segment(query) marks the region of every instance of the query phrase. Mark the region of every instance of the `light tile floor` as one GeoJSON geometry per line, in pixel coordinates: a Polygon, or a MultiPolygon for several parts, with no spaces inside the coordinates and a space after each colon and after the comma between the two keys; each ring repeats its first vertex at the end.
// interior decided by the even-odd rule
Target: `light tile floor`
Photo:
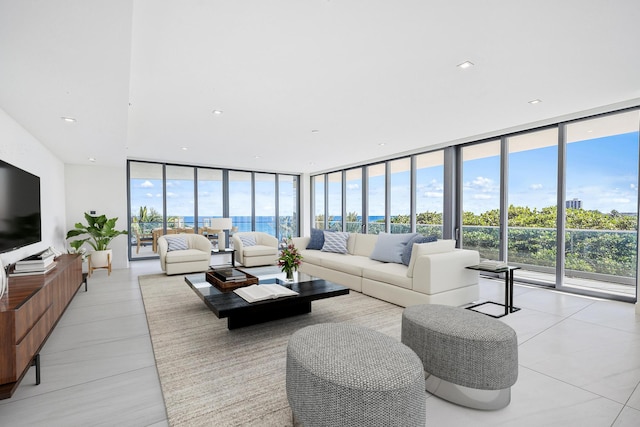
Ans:
{"type": "MultiPolygon", "coordinates": [[[[515,284],[515,303],[521,310],[501,319],[517,331],[519,343],[519,379],[512,389],[512,402],[503,410],[486,412],[460,407],[432,396],[427,399],[427,425],[453,426],[640,426],[640,318],[632,304],[576,296],[534,287],[515,284]]],[[[137,275],[161,272],[157,261],[133,262],[131,268],[113,271],[111,277],[98,270],[90,280],[88,293],[80,289],[42,351],[42,384],[34,386],[34,368],[29,372],[12,398],[0,401],[0,426],[167,426],[167,420],[137,280],[137,275]]],[[[498,280],[481,279],[481,300],[502,301],[504,283],[498,280]]]]}

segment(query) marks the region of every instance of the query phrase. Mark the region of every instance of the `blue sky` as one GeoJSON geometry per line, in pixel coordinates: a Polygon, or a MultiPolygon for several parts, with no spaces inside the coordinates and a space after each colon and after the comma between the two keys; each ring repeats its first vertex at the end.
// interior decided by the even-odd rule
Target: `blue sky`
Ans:
{"type": "MultiPolygon", "coordinates": [[[[621,212],[637,212],[638,133],[629,133],[567,144],[566,200],[577,198],[583,201],[583,209],[607,212],[614,210],[621,212]]],[[[540,149],[511,153],[509,160],[509,204],[539,208],[556,205],[557,191],[557,147],[548,147],[540,149]]],[[[497,208],[499,204],[499,165],[497,156],[465,162],[464,169],[464,209],[477,213],[497,208]]]]}
{"type": "MultiPolygon", "coordinates": [[[[567,144],[566,199],[582,199],[584,209],[608,212],[615,209],[620,212],[637,212],[638,132],[618,135],[567,144]]],[[[556,205],[557,189],[557,146],[512,153],[509,159],[509,204],[539,208],[556,205]]],[[[463,173],[464,210],[480,213],[499,207],[499,157],[494,156],[465,162],[463,173]]],[[[443,182],[443,166],[436,166],[417,170],[417,212],[431,211],[442,212],[443,182]]],[[[170,215],[193,216],[193,181],[168,181],[167,198],[170,215]]],[[[160,180],[132,180],[132,210],[135,215],[141,204],[162,212],[162,189],[160,180]]],[[[391,176],[391,215],[407,214],[410,200],[409,172],[398,172],[391,176]]],[[[222,215],[221,182],[211,181],[200,185],[200,209],[214,216],[222,215]]],[[[247,216],[251,214],[251,199],[247,181],[231,181],[231,214],[235,216],[247,216]]],[[[369,179],[369,215],[374,216],[384,215],[384,177],[378,176],[369,179]]],[[[256,211],[264,215],[275,215],[273,184],[256,181],[256,211]]],[[[347,212],[356,211],[361,215],[361,180],[347,181],[347,212]]],[[[330,215],[340,207],[339,185],[329,183],[329,201],[330,215]]],[[[281,185],[281,193],[293,198],[294,190],[291,185],[281,185]]]]}

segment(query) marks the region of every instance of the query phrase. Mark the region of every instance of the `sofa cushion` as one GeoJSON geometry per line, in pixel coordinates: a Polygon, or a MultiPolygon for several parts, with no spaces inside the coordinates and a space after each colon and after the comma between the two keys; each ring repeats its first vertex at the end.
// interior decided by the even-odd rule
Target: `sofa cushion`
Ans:
{"type": "Polygon", "coordinates": [[[368,279],[393,285],[408,289],[412,289],[413,279],[406,276],[408,267],[397,263],[379,263],[378,265],[366,267],[363,271],[363,277],[368,279]]]}
{"type": "Polygon", "coordinates": [[[243,256],[246,257],[262,256],[267,255],[276,255],[279,250],[275,247],[271,246],[259,245],[252,245],[254,246],[244,247],[243,250],[243,256]]]}
{"type": "Polygon", "coordinates": [[[413,249],[413,245],[414,243],[418,244],[422,243],[437,242],[437,236],[425,236],[418,234],[413,236],[405,246],[401,258],[402,264],[408,266],[410,262],[413,249]]]}
{"type": "Polygon", "coordinates": [[[434,242],[418,244],[414,244],[410,262],[407,271],[407,277],[413,278],[413,271],[415,264],[417,258],[424,255],[428,255],[432,254],[449,252],[455,250],[455,240],[438,240],[434,242]]]}
{"type": "Polygon", "coordinates": [[[348,247],[350,254],[364,256],[369,257],[373,251],[375,246],[378,239],[378,235],[372,234],[352,233],[353,239],[353,247],[348,247]]]}
{"type": "Polygon", "coordinates": [[[250,234],[244,234],[238,236],[242,243],[243,247],[249,247],[254,246],[257,244],[254,236],[250,234]]]}
{"type": "Polygon", "coordinates": [[[165,263],[169,264],[176,263],[192,262],[206,260],[210,259],[211,254],[195,249],[187,249],[183,250],[168,252],[165,258],[165,263]]]}
{"type": "Polygon", "coordinates": [[[415,236],[415,233],[410,233],[394,234],[383,232],[378,234],[378,238],[373,251],[370,256],[370,258],[379,261],[393,263],[402,263],[402,255],[407,242],[415,236]]]}
{"type": "Polygon", "coordinates": [[[321,250],[324,244],[324,231],[316,228],[311,228],[311,234],[309,242],[306,248],[307,249],[321,250]]]}
{"type": "Polygon", "coordinates": [[[188,244],[185,238],[180,236],[164,236],[167,242],[167,252],[185,250],[189,249],[188,244]]]}
{"type": "Polygon", "coordinates": [[[347,241],[349,237],[349,233],[345,232],[333,232],[325,231],[324,233],[325,241],[321,251],[328,252],[346,254],[347,252],[347,241]]]}
{"type": "Polygon", "coordinates": [[[325,268],[349,274],[360,277],[363,275],[363,270],[367,269],[367,268],[381,264],[379,261],[372,260],[367,257],[351,255],[346,256],[338,253],[334,253],[322,252],[322,257],[320,265],[325,268]]]}

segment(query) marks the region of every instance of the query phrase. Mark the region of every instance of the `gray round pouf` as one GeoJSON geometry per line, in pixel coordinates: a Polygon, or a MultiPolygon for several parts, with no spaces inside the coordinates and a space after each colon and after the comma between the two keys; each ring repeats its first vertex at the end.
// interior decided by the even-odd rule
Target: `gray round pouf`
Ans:
{"type": "Polygon", "coordinates": [[[331,323],[305,327],[295,332],[290,338],[287,349],[286,386],[288,400],[296,422],[300,422],[306,427],[325,426],[424,426],[426,421],[426,398],[424,373],[421,361],[411,349],[390,337],[376,331],[355,325],[331,323]]]}
{"type": "Polygon", "coordinates": [[[508,405],[510,401],[510,387],[516,382],[518,374],[518,357],[517,336],[513,329],[497,319],[475,312],[458,307],[430,304],[406,307],[402,317],[402,342],[415,351],[422,360],[424,369],[428,375],[426,381],[427,391],[442,398],[467,407],[490,410],[499,409],[508,405]]]}

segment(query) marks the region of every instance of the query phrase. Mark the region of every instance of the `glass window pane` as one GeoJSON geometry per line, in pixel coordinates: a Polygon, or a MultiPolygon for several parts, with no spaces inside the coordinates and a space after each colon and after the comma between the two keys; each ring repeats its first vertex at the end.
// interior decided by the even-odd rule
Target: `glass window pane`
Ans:
{"type": "Polygon", "coordinates": [[[462,247],[479,251],[481,258],[499,260],[500,224],[500,141],[492,141],[462,148],[463,205],[462,247]]]}
{"type": "Polygon", "coordinates": [[[294,237],[299,235],[297,214],[298,208],[298,179],[296,176],[284,175],[279,175],[279,221],[278,238],[281,239],[289,236],[294,237]]]}
{"type": "Polygon", "coordinates": [[[154,250],[154,230],[156,237],[163,226],[163,168],[161,164],[138,162],[129,162],[129,168],[130,180],[129,184],[130,190],[131,222],[130,220],[131,255],[132,259],[140,257],[157,256],[154,250]]]}
{"type": "Polygon", "coordinates": [[[264,232],[276,237],[276,229],[275,206],[276,201],[275,190],[275,174],[255,173],[255,216],[256,214],[255,223],[256,231],[264,232]]]}
{"type": "Polygon", "coordinates": [[[176,228],[193,230],[194,226],[195,207],[194,186],[194,167],[172,166],[166,166],[166,193],[167,215],[167,228],[176,228]]]}
{"type": "Polygon", "coordinates": [[[362,168],[346,170],[346,186],[345,190],[346,194],[346,210],[347,214],[345,226],[348,232],[362,233],[362,168]]]}
{"type": "Polygon", "coordinates": [[[198,228],[211,227],[211,218],[223,218],[223,183],[222,170],[200,168],[198,171],[198,228]]]}
{"type": "Polygon", "coordinates": [[[325,205],[325,191],[324,193],[325,184],[324,183],[325,175],[318,175],[313,177],[312,178],[312,183],[314,190],[314,227],[320,229],[324,229],[325,227],[324,209],[325,205]]]}
{"type": "Polygon", "coordinates": [[[508,261],[522,267],[518,274],[537,281],[555,284],[555,272],[557,248],[556,240],[557,204],[557,190],[558,130],[555,128],[523,134],[508,138],[509,155],[508,192],[509,211],[508,216],[508,261]]]}
{"type": "Polygon", "coordinates": [[[385,162],[367,167],[368,179],[367,211],[368,209],[367,230],[367,234],[378,234],[385,231],[385,211],[386,197],[385,193],[386,179],[386,175],[385,162]]]}
{"type": "Polygon", "coordinates": [[[252,185],[251,172],[229,171],[229,215],[234,226],[240,232],[252,231],[252,185]]]}
{"type": "Polygon", "coordinates": [[[390,162],[390,182],[391,190],[389,194],[390,216],[390,233],[407,233],[411,232],[411,222],[410,218],[411,212],[411,158],[395,160],[390,162]]]}
{"type": "Polygon", "coordinates": [[[327,229],[341,231],[342,229],[342,172],[339,172],[328,174],[328,195],[327,206],[328,212],[327,229]]]}
{"type": "Polygon", "coordinates": [[[442,233],[444,196],[444,151],[437,151],[416,156],[416,187],[415,191],[416,205],[416,231],[424,235],[442,237],[442,233]]]}
{"type": "Polygon", "coordinates": [[[637,240],[638,146],[638,126],[640,114],[637,110],[574,123],[566,126],[566,241],[563,285],[621,295],[635,296],[637,240]]]}

